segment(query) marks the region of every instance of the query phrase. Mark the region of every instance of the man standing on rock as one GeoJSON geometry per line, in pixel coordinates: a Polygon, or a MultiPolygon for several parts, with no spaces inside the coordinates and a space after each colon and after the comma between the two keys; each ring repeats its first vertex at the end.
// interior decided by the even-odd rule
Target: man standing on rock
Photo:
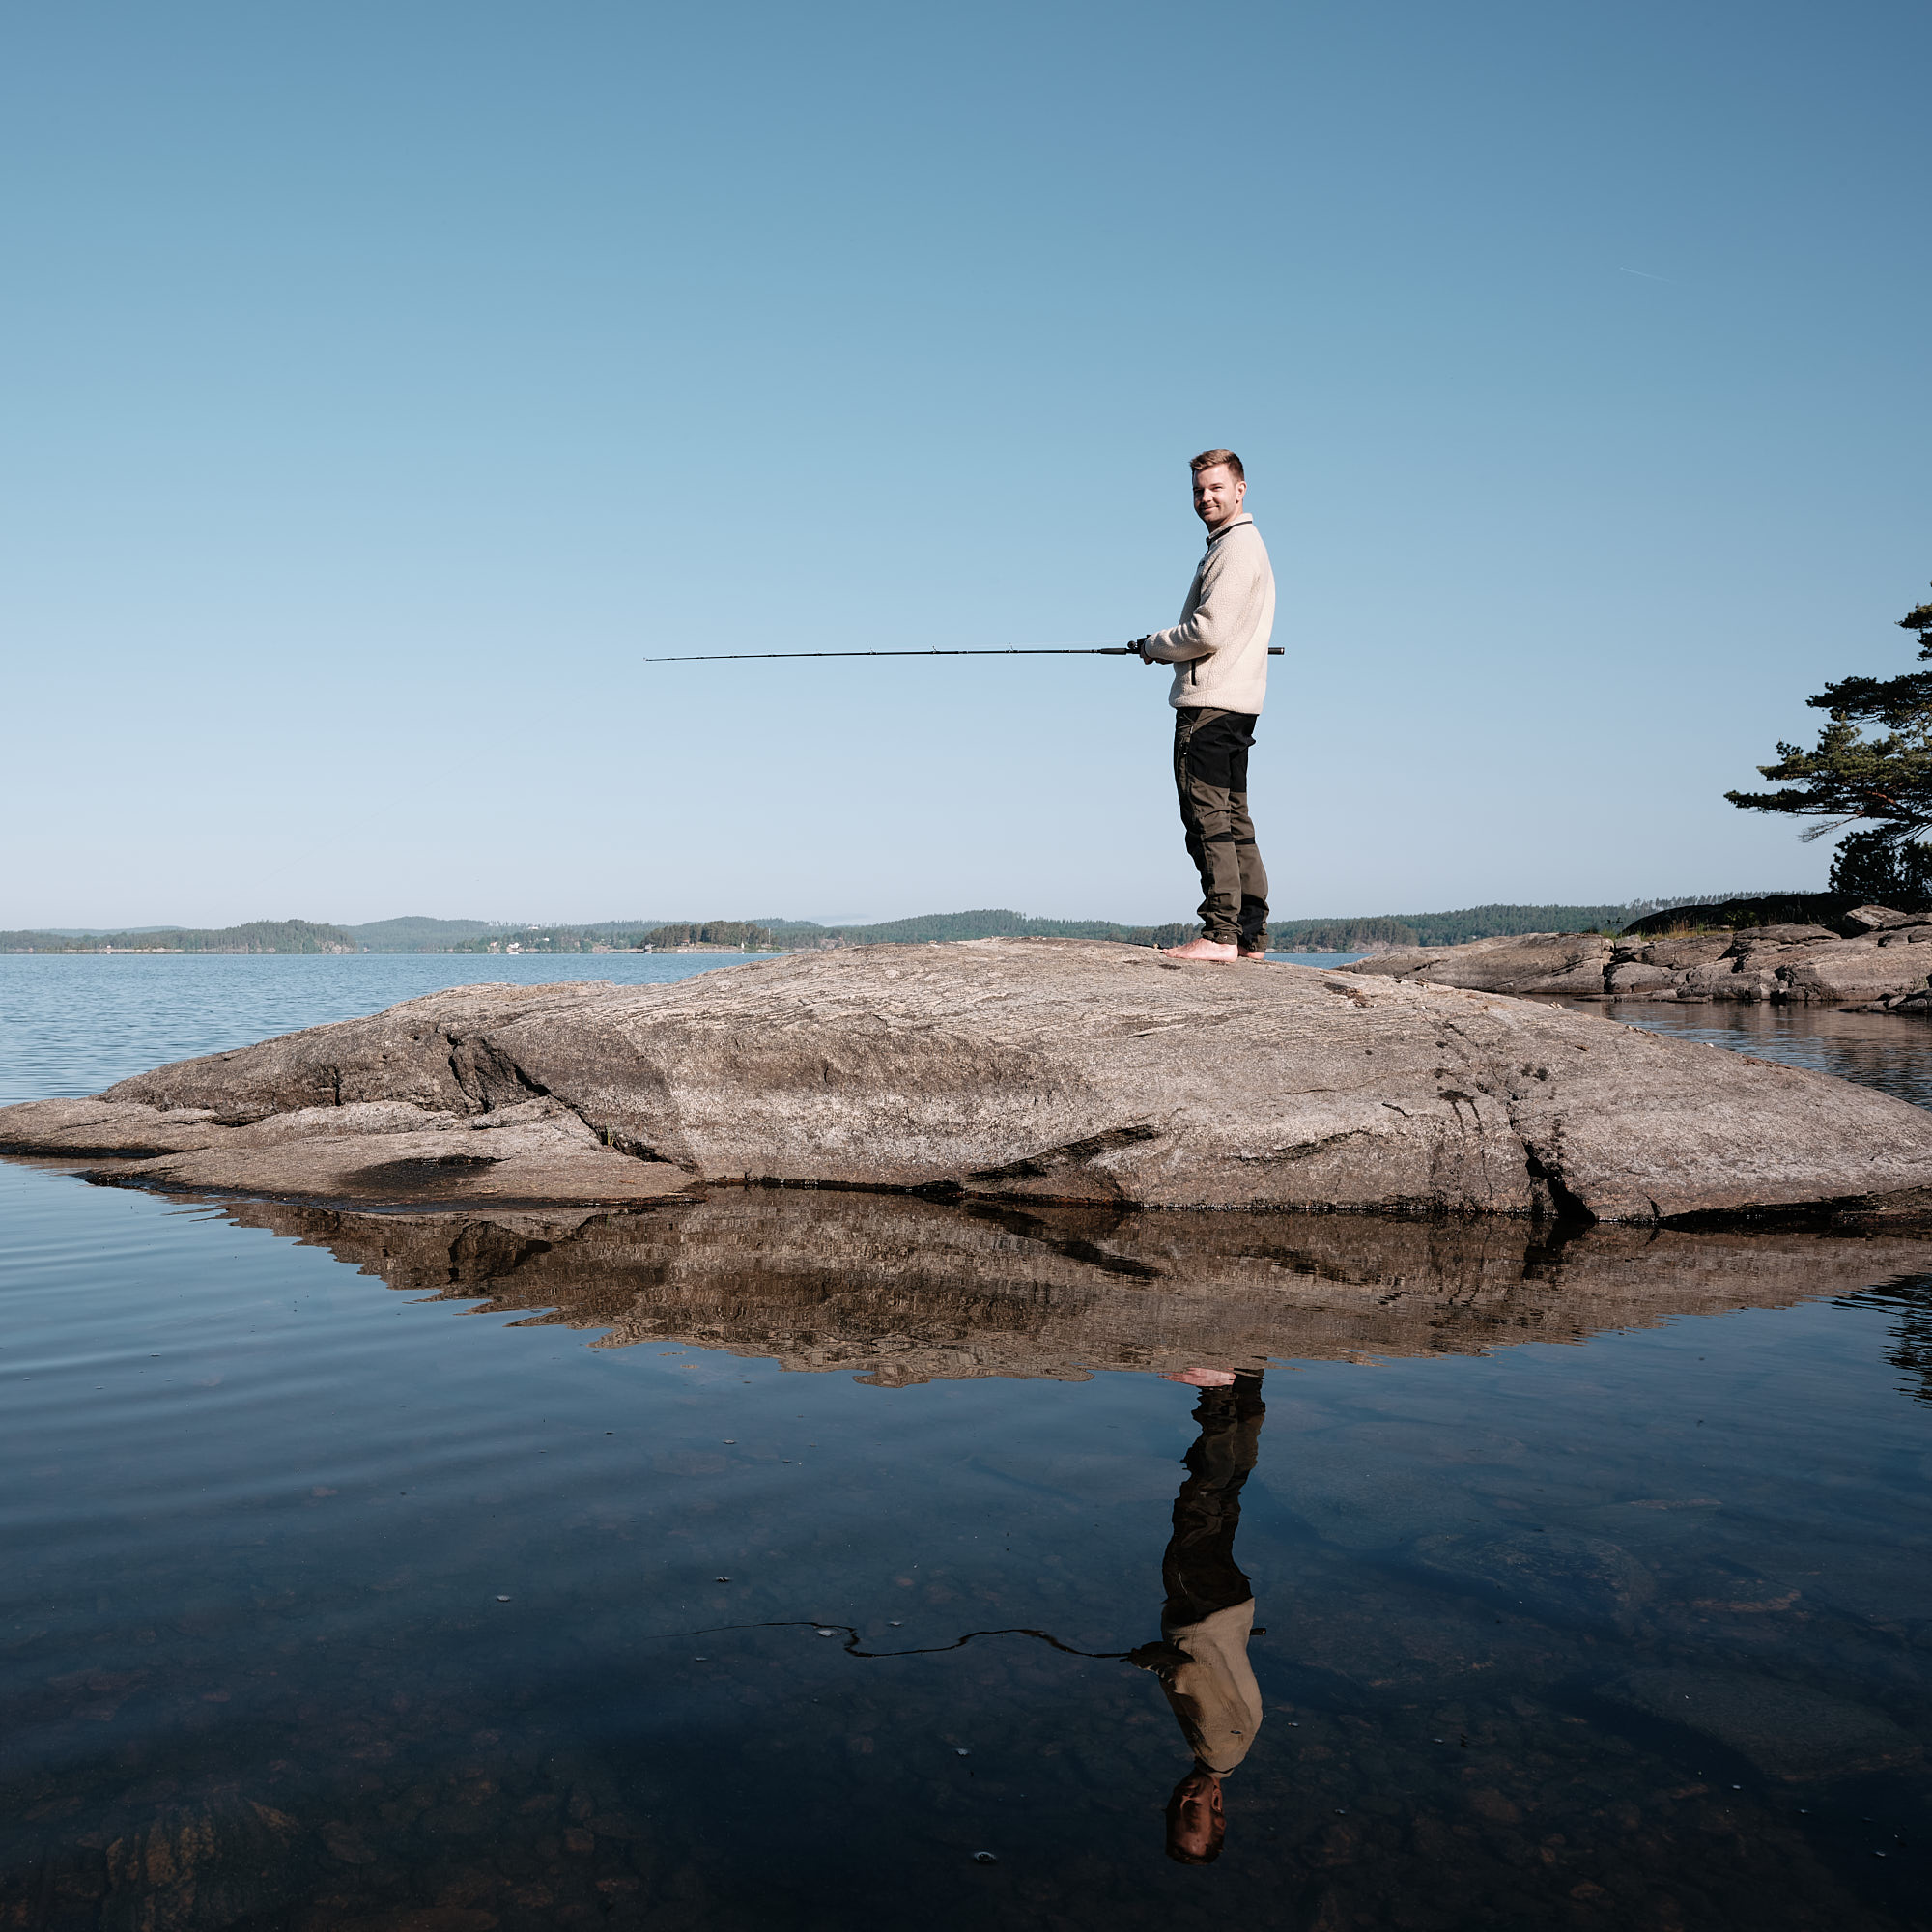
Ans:
{"type": "Polygon", "coordinates": [[[1247,756],[1264,700],[1275,598],[1269,556],[1251,517],[1242,511],[1246,481],[1241,461],[1234,451],[1217,447],[1191,460],[1194,510],[1208,527],[1208,545],[1176,627],[1138,639],[1132,647],[1144,662],[1176,666],[1169,700],[1175,712],[1174,770],[1187,847],[1203,881],[1202,936],[1168,952],[1175,958],[1222,962],[1265,958],[1267,883],[1247,805],[1247,756]]]}

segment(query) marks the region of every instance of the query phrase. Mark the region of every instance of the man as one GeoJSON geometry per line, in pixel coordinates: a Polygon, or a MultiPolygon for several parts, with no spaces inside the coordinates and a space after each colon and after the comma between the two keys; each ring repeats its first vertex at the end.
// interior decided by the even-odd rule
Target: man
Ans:
{"type": "Polygon", "coordinates": [[[1174,1790],[1165,1808],[1168,1856],[1187,1865],[1210,1863],[1220,1853],[1226,1829],[1222,1783],[1245,1759],[1263,1719],[1262,1697],[1246,1652],[1255,1610],[1251,1584],[1233,1556],[1243,1484],[1255,1465],[1264,1414],[1261,1375],[1193,1368],[1166,1378],[1200,1390],[1195,1415],[1202,1433],[1184,1460],[1188,1472],[1173,1509],[1173,1531],[1163,1563],[1161,1638],[1131,1653],[1131,1661],[1156,1673],[1195,1762],[1174,1790]]]}
{"type": "Polygon", "coordinates": [[[1191,459],[1194,509],[1208,528],[1208,543],[1177,626],[1137,639],[1133,646],[1143,661],[1176,666],[1169,700],[1176,713],[1174,768],[1187,847],[1203,881],[1202,936],[1168,952],[1173,958],[1221,962],[1265,958],[1267,883],[1247,807],[1247,755],[1263,705],[1275,598],[1269,556],[1251,518],[1242,512],[1246,479],[1241,460],[1230,449],[1210,449],[1191,459]]]}

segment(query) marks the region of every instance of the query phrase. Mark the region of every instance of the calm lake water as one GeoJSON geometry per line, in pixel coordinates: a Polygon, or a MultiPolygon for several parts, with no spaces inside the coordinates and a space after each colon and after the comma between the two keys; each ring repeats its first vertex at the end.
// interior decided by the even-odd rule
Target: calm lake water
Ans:
{"type": "MultiPolygon", "coordinates": [[[[682,1928],[1094,1927],[1908,1928],[1928,1922],[1932,1246],[1797,1235],[1532,1239],[1528,1231],[1265,1217],[976,1212],[888,1197],[723,1191],[694,1208],[465,1219],[158,1198],[1,1163],[0,1927],[485,1932],[572,1924],[682,1928]],[[1194,1751],[1176,1713],[1216,1631],[1226,1847],[1208,1865],[1170,1860],[1166,1813],[1194,1751]],[[1207,1392],[1160,1376],[1203,1359],[1242,1373],[1207,1392]]],[[[609,958],[0,958],[0,1092],[8,1099],[90,1092],[131,1071],[475,979],[672,978],[717,960],[609,958]]],[[[1843,1015],[1629,1006],[1612,1015],[1829,1070],[1932,1103],[1932,1025],[1843,1015]]]]}

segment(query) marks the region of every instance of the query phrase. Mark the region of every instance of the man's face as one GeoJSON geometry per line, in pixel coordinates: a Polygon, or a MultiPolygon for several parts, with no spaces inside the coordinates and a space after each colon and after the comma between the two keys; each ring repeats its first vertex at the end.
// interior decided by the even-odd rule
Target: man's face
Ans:
{"type": "Polygon", "coordinates": [[[1237,514],[1245,493],[1245,481],[1236,478],[1227,465],[1218,465],[1193,474],[1193,500],[1196,513],[1210,529],[1237,514]]]}
{"type": "Polygon", "coordinates": [[[1186,1862],[1207,1862],[1218,1856],[1225,1832],[1223,1798],[1219,1778],[1198,1767],[1183,1779],[1173,1796],[1168,1833],[1169,1850],[1186,1862]]]}

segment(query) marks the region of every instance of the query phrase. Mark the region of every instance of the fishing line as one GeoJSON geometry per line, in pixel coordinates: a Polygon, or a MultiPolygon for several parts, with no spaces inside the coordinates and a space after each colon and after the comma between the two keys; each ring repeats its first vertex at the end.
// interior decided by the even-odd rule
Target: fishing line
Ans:
{"type": "Polygon", "coordinates": [[[1066,1644],[1046,1632],[1025,1626],[971,1632],[951,1644],[884,1652],[858,1649],[860,1637],[856,1627],[836,1623],[821,1623],[810,1619],[739,1623],[674,1633],[652,1634],[636,1641],[665,1641],[753,1629],[806,1628],[820,1632],[845,1632],[847,1640],[840,1646],[844,1653],[865,1659],[884,1659],[916,1655],[940,1654],[961,1648],[979,1637],[1019,1634],[1046,1643],[1065,1654],[1103,1661],[1127,1661],[1133,1653],[1091,1653],[1066,1644]]]}

